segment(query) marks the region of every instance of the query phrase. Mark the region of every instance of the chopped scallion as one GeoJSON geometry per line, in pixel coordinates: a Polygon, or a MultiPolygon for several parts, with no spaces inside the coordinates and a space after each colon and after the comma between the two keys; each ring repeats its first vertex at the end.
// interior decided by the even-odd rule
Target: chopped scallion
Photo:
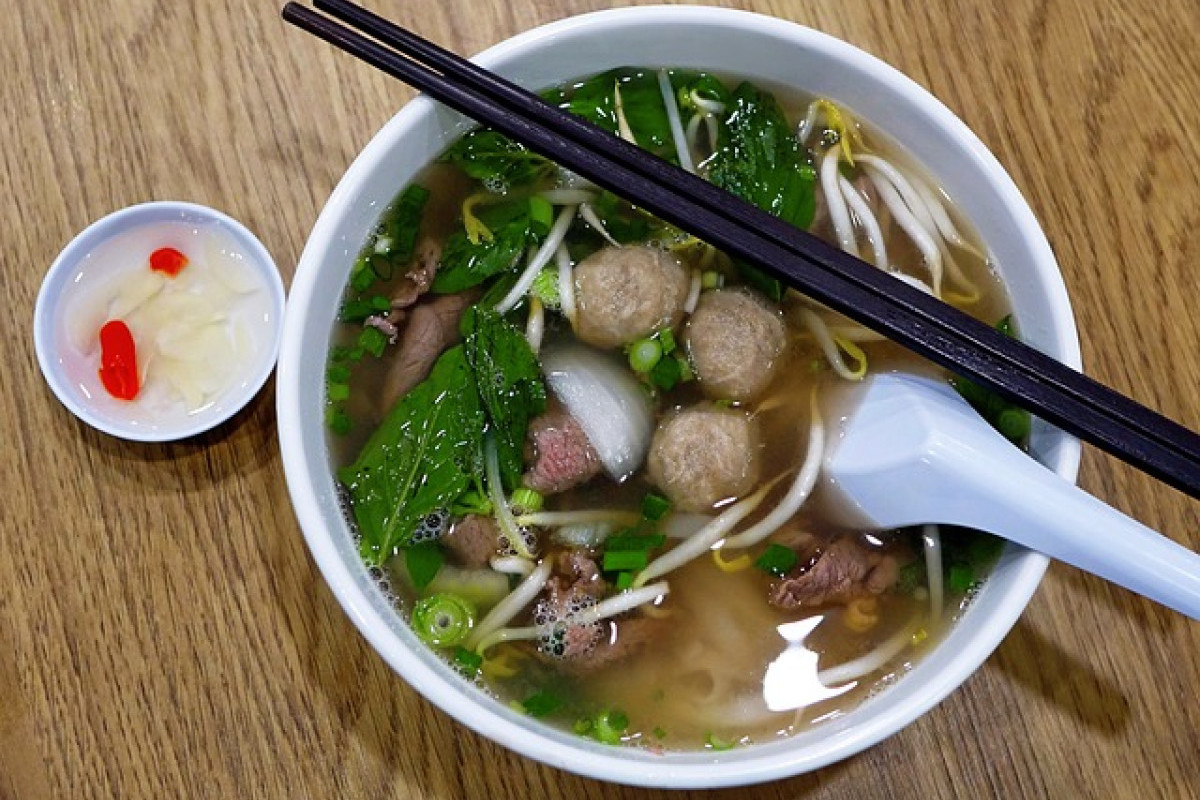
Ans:
{"type": "Polygon", "coordinates": [[[642,503],[642,514],[645,519],[652,521],[659,521],[670,511],[671,507],[670,501],[664,497],[652,492],[644,496],[642,503]]]}
{"type": "Polygon", "coordinates": [[[798,556],[793,550],[777,543],[772,543],[755,562],[755,566],[765,571],[781,577],[787,574],[798,562],[798,556]]]}
{"type": "Polygon", "coordinates": [[[606,550],[603,559],[603,568],[604,572],[633,571],[644,569],[648,563],[648,555],[646,550],[606,550]]]}

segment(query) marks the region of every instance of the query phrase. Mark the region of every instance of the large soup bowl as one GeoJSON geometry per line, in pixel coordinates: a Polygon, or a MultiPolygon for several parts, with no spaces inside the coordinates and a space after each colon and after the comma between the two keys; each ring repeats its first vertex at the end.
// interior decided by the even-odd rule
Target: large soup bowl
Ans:
{"type": "MultiPolygon", "coordinates": [[[[644,749],[600,745],[517,713],[459,675],[419,642],[366,573],[339,507],[324,423],[325,362],[338,304],[352,262],[386,203],[472,123],[422,96],[401,109],[365,146],[329,199],[304,250],[288,300],[277,378],[279,431],[286,475],[295,510],[316,563],[353,622],[394,670],[432,702],[464,724],[523,755],[587,776],[628,784],[664,787],[716,787],[760,782],[810,771],[861,751],[898,730],[935,705],[981,665],[1014,624],[1037,587],[1048,563],[1044,556],[1008,545],[993,573],[943,641],[896,682],[843,715],[785,739],[722,751],[652,753],[644,749]]],[[[488,49],[474,60],[534,90],[622,65],[664,65],[702,69],[775,86],[790,86],[835,99],[894,138],[928,169],[977,229],[1008,288],[1024,339],[1076,369],[1081,364],[1076,332],[1062,279],[1045,237],[1011,179],[975,135],[942,104],[908,78],[868,54],[830,36],[778,19],[724,9],[678,6],[627,8],[570,18],[532,30],[488,49]]],[[[1074,480],[1081,452],[1077,441],[1045,426],[1035,426],[1030,447],[1035,457],[1067,479],[1074,480]]]]}

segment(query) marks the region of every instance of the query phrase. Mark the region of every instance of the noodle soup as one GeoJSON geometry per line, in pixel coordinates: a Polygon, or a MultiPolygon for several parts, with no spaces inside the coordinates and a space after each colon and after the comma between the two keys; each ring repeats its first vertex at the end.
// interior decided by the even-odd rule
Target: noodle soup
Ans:
{"type": "MultiPolygon", "coordinates": [[[[820,515],[818,471],[821,453],[842,409],[832,405],[833,387],[876,370],[937,371],[928,364],[707,245],[547,162],[494,132],[478,129],[455,144],[387,208],[352,268],[328,369],[326,416],[336,473],[361,555],[419,637],[462,674],[521,712],[599,742],[662,750],[720,750],[784,737],[840,714],[904,673],[941,635],[980,584],[1000,549],[995,538],[964,530],[855,531],[834,526],[820,515]]],[[[820,97],[793,96],[699,72],[631,68],[605,73],[547,93],[554,101],[991,323],[1011,328],[1007,299],[969,226],[913,161],[844,108],[820,97]]],[[[1021,443],[1028,434],[1028,417],[977,387],[956,379],[956,387],[1007,436],[1021,443]]]]}

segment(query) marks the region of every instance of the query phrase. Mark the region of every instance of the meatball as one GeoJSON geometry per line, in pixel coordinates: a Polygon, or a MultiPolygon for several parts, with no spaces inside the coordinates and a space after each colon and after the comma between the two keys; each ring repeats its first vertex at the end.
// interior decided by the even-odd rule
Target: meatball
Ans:
{"type": "Polygon", "coordinates": [[[760,470],[760,449],[757,423],[747,412],[702,404],[676,413],[662,420],[654,435],[648,459],[648,470],[651,481],[665,493],[677,509],[684,511],[709,511],[719,501],[744,495],[758,482],[760,470]]]}
{"type": "Polygon", "coordinates": [[[708,292],[702,295],[695,311],[686,325],[685,342],[692,365],[701,386],[707,396],[718,399],[741,402],[753,399],[770,383],[778,368],[786,343],[786,329],[780,314],[757,296],[747,291],[731,289],[708,292]]]}
{"type": "Polygon", "coordinates": [[[676,325],[681,320],[690,282],[690,275],[675,257],[660,248],[645,246],[606,247],[582,260],[574,272],[577,303],[576,334],[582,341],[597,347],[609,348],[628,344],[659,329],[676,325]]]}

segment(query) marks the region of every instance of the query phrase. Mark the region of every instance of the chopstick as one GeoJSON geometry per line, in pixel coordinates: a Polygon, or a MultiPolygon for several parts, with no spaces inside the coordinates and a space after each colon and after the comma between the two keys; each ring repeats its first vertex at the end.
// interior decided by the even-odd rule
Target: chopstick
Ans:
{"type": "Polygon", "coordinates": [[[934,361],[997,392],[1057,426],[1101,448],[1194,497],[1200,497],[1200,436],[1184,427],[825,242],[624,141],[545,102],[533,94],[346,0],[315,0],[317,5],[378,40],[373,41],[328,17],[290,1],[283,10],[283,18],[515,140],[736,257],[743,258],[814,299],[934,361]]]}

